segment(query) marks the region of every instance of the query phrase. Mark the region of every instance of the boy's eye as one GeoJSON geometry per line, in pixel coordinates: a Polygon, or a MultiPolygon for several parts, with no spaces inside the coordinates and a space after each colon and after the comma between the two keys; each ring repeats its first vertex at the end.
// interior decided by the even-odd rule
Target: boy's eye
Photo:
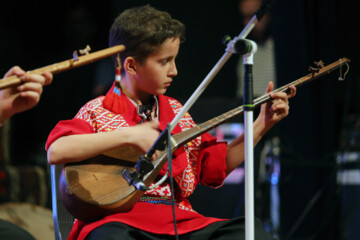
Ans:
{"type": "Polygon", "coordinates": [[[173,58],[171,57],[170,57],[160,60],[161,64],[165,65],[166,64],[170,62],[173,58]]]}

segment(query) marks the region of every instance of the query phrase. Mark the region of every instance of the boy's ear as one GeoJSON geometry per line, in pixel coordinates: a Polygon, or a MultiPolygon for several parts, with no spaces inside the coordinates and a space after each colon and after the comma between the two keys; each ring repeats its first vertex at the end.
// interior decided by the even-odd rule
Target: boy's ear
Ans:
{"type": "Polygon", "coordinates": [[[130,74],[136,74],[136,63],[137,63],[135,59],[132,57],[127,57],[124,62],[124,70],[130,74]]]}

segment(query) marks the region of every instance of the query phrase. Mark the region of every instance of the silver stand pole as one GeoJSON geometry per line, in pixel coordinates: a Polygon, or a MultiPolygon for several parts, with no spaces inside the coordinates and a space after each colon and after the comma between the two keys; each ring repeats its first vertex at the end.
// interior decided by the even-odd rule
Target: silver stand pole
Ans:
{"type": "Polygon", "coordinates": [[[253,144],[254,140],[253,133],[253,110],[254,106],[253,101],[253,77],[252,73],[253,61],[253,56],[257,49],[256,43],[250,40],[252,47],[252,51],[249,53],[243,56],[244,60],[244,105],[245,139],[245,240],[255,240],[255,230],[254,226],[255,222],[254,211],[254,151],[253,144]]]}

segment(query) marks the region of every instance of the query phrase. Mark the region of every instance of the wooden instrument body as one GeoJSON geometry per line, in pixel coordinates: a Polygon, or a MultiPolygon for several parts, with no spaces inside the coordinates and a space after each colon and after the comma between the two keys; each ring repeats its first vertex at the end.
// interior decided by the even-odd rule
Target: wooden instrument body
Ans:
{"type": "MultiPolygon", "coordinates": [[[[110,214],[129,211],[139,199],[143,196],[144,192],[137,190],[124,179],[121,173],[125,169],[129,169],[134,170],[135,162],[142,154],[126,149],[119,149],[118,151],[97,156],[91,159],[76,163],[66,164],[60,178],[59,184],[61,199],[68,210],[73,216],[82,221],[89,222],[99,219],[110,214]]],[[[236,108],[190,129],[172,136],[171,148],[173,153],[179,147],[197,137],[234,117],[243,113],[243,107],[240,106],[236,108]]],[[[349,59],[344,58],[320,69],[316,72],[308,75],[286,85],[254,100],[255,108],[266,102],[272,100],[270,96],[273,92],[287,92],[291,85],[298,86],[316,79],[349,62],[349,59]]],[[[164,151],[159,159],[153,160],[154,169],[144,177],[144,184],[148,187],[156,178],[167,159],[166,151],[164,151]]]]}
{"type": "MultiPolygon", "coordinates": [[[[91,222],[110,214],[129,211],[141,197],[144,193],[128,183],[122,175],[122,171],[126,169],[135,171],[133,158],[125,160],[104,155],[99,156],[80,162],[80,164],[66,164],[60,177],[59,183],[60,197],[68,211],[76,218],[85,222],[91,222]]],[[[144,184],[148,187],[154,181],[167,159],[167,156],[164,151],[161,157],[153,161],[154,169],[144,177],[144,184]]],[[[137,157],[141,157],[140,152],[137,157]]],[[[176,146],[171,149],[175,150],[176,146]]]]}

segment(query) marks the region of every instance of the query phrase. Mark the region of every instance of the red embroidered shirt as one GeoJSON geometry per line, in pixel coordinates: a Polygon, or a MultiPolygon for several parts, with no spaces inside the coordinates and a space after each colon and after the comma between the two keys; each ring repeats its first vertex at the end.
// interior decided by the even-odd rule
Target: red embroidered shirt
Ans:
{"type": "MultiPolygon", "coordinates": [[[[224,219],[208,218],[197,213],[193,210],[187,199],[193,192],[198,183],[213,187],[220,187],[225,177],[226,166],[225,162],[226,152],[226,143],[218,143],[214,137],[207,133],[194,139],[173,153],[173,176],[178,188],[175,194],[176,202],[176,214],[178,234],[182,234],[202,228],[209,224],[224,219]]],[[[95,99],[87,103],[72,120],[60,121],[50,134],[46,145],[46,149],[59,137],[75,134],[82,134],[111,131],[118,129],[135,125],[142,122],[133,103],[114,85],[106,95],[95,99]]],[[[130,212],[114,214],[92,223],[86,223],[76,220],[71,233],[68,239],[83,239],[95,228],[107,222],[118,221],[149,232],[161,234],[174,234],[174,229],[171,205],[165,203],[162,199],[170,199],[170,185],[166,182],[156,188],[147,191],[130,212]]],[[[180,103],[175,99],[160,95],[158,99],[159,105],[159,114],[158,118],[161,130],[165,129],[168,122],[172,120],[182,107],[180,103]]],[[[196,126],[188,112],[179,122],[172,132],[173,135],[196,126]]],[[[162,175],[166,173],[167,165],[166,163],[159,174],[162,175]]]]}

